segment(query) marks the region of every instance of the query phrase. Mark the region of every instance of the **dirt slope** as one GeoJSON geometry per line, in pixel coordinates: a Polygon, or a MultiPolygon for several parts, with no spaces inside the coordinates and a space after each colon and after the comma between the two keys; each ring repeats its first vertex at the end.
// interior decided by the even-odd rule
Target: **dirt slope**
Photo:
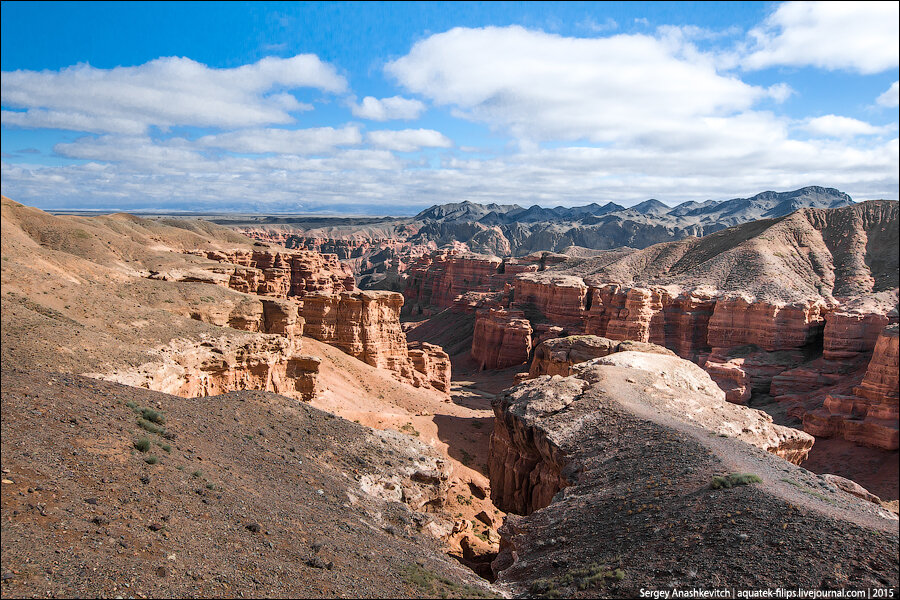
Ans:
{"type": "Polygon", "coordinates": [[[202,399],[186,399],[72,375],[5,369],[2,378],[2,587],[5,596],[210,596],[377,597],[432,596],[444,592],[458,596],[487,593],[472,574],[441,553],[434,539],[421,531],[430,519],[401,503],[378,500],[360,490],[362,476],[392,476],[400,461],[409,461],[409,440],[381,436],[363,427],[273,394],[243,391],[202,399]],[[166,437],[141,430],[133,406],[153,409],[164,416],[166,437]],[[141,437],[151,441],[147,453],[134,448],[141,437]],[[159,459],[155,465],[145,461],[151,454],[159,459]]]}

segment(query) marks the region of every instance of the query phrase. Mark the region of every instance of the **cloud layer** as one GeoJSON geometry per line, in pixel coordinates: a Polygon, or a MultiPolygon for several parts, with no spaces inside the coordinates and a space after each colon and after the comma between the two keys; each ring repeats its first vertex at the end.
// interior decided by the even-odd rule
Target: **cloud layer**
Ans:
{"type": "Polygon", "coordinates": [[[709,31],[694,27],[661,27],[649,34],[619,33],[619,27],[584,24],[592,37],[571,37],[518,27],[457,28],[420,39],[406,54],[387,63],[384,71],[398,87],[394,96],[357,98],[351,80],[313,54],[267,59],[232,69],[215,69],[186,58],[160,58],[139,66],[102,69],[81,64],[58,71],[6,71],[2,73],[3,127],[63,129],[85,133],[52,146],[63,167],[38,164],[40,154],[20,152],[2,157],[3,192],[19,200],[54,207],[75,206],[301,211],[347,207],[370,212],[413,212],[428,204],[464,200],[568,205],[610,201],[628,204],[654,197],[670,202],[732,197],[817,184],[840,188],[857,198],[898,197],[898,147],[896,114],[899,84],[885,70],[897,68],[897,3],[785,3],[748,34],[709,31]],[[757,71],[780,66],[844,71],[858,77],[881,72],[880,84],[855,115],[827,108],[798,116],[783,108],[802,96],[787,73],[771,68],[763,79],[757,71]],[[482,146],[463,137],[475,128],[481,132],[482,146]],[[407,120],[399,130],[378,123],[407,120]],[[728,39],[729,47],[702,42],[728,39]]]}
{"type": "Polygon", "coordinates": [[[756,42],[753,49],[743,60],[743,65],[754,70],[779,65],[796,66],[811,66],[828,69],[844,69],[866,74],[877,73],[900,65],[900,36],[897,31],[900,17],[900,5],[896,2],[826,2],[787,2],[780,5],[761,26],[749,32],[756,42]]]}
{"type": "Polygon", "coordinates": [[[334,68],[309,54],[285,59],[269,57],[252,64],[230,69],[213,69],[189,59],[173,57],[160,58],[139,66],[101,69],[82,64],[57,71],[15,71],[2,73],[2,105],[23,111],[3,110],[3,125],[30,128],[54,128],[81,131],[132,134],[144,133],[151,126],[166,128],[179,125],[187,126],[232,128],[293,122],[292,112],[311,110],[312,106],[300,102],[287,91],[298,88],[314,88],[327,92],[344,92],[348,83],[334,68]]]}

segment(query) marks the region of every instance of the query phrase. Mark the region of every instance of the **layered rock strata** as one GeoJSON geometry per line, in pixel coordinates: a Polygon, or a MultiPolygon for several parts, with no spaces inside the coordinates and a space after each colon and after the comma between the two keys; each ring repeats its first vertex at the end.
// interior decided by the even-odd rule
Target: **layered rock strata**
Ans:
{"type": "Polygon", "coordinates": [[[440,346],[424,342],[408,342],[408,354],[415,370],[424,376],[429,386],[439,391],[446,393],[450,393],[451,364],[449,356],[440,346]]]}
{"type": "Polygon", "coordinates": [[[224,337],[207,337],[201,341],[175,340],[168,345],[157,350],[158,359],[141,365],[132,370],[121,370],[86,375],[184,397],[201,397],[217,395],[236,390],[250,390],[269,391],[305,401],[311,401],[316,395],[316,379],[321,359],[297,353],[295,346],[284,337],[247,336],[243,338],[224,337]]]}
{"type": "Polygon", "coordinates": [[[898,399],[900,395],[900,384],[898,380],[900,369],[900,349],[898,345],[898,325],[894,324],[884,329],[878,337],[874,352],[863,379],[850,395],[828,394],[822,408],[806,413],[803,420],[805,430],[822,437],[839,437],[862,444],[892,451],[900,447],[900,435],[898,431],[898,399]]]}
{"type": "Polygon", "coordinates": [[[513,299],[513,307],[527,310],[533,307],[554,324],[561,325],[580,323],[586,308],[588,287],[581,278],[572,276],[540,274],[540,275],[525,274],[516,277],[513,299]]]}
{"type": "Polygon", "coordinates": [[[450,379],[449,358],[439,347],[429,344],[416,348],[411,356],[399,319],[403,298],[399,293],[380,291],[357,291],[337,294],[311,293],[303,299],[302,313],[305,335],[334,346],[372,366],[390,370],[400,379],[418,386],[427,386],[444,391],[449,391],[450,379]]]}
{"type": "Polygon", "coordinates": [[[356,282],[349,267],[339,262],[336,255],[304,251],[285,252],[273,250],[236,250],[232,251],[211,251],[203,253],[208,259],[236,265],[227,283],[228,287],[242,292],[275,297],[303,297],[310,293],[318,292],[335,293],[353,290],[356,282]]]}
{"type": "Polygon", "coordinates": [[[458,297],[469,292],[484,293],[501,291],[520,274],[534,272],[540,269],[539,256],[533,260],[519,259],[502,259],[498,257],[451,250],[442,250],[423,255],[412,261],[407,271],[407,280],[404,292],[407,313],[422,314],[427,310],[439,310],[453,306],[458,297]]]}
{"type": "Polygon", "coordinates": [[[471,354],[481,369],[501,369],[527,362],[531,348],[532,327],[522,311],[489,309],[480,313],[476,316],[471,354]]]}

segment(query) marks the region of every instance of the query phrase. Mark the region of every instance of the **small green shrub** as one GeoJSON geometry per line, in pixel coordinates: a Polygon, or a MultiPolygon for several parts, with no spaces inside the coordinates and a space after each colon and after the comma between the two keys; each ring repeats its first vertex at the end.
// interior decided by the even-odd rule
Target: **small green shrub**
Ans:
{"type": "Polygon", "coordinates": [[[148,408],[142,408],[141,411],[141,416],[145,419],[153,423],[160,424],[160,425],[165,423],[165,418],[163,414],[155,410],[148,408]]]}
{"type": "Polygon", "coordinates": [[[157,443],[161,449],[168,453],[172,452],[171,451],[171,445],[167,443],[161,443],[157,442],[157,443]]]}
{"type": "Polygon", "coordinates": [[[147,452],[151,446],[151,441],[147,438],[141,438],[134,441],[134,447],[141,452],[147,452]]]}
{"type": "Polygon", "coordinates": [[[758,475],[752,474],[733,473],[726,476],[714,476],[710,486],[713,489],[729,489],[736,486],[743,485],[748,485],[754,483],[761,483],[762,479],[758,475]]]}
{"type": "Polygon", "coordinates": [[[159,458],[157,456],[153,455],[149,455],[144,459],[147,464],[154,465],[158,463],[159,462],[159,458]]]}
{"type": "Polygon", "coordinates": [[[577,589],[582,591],[599,587],[607,580],[620,581],[624,579],[626,573],[621,569],[594,563],[588,566],[571,570],[558,577],[541,579],[535,581],[530,587],[529,591],[536,596],[543,598],[558,598],[562,596],[562,589],[574,585],[577,589]]]}
{"type": "Polygon", "coordinates": [[[419,437],[419,433],[410,422],[400,427],[400,431],[408,435],[413,435],[411,436],[419,437]]]}
{"type": "Polygon", "coordinates": [[[192,473],[192,477],[194,478],[198,478],[202,477],[203,473],[201,472],[203,471],[197,470],[192,473]]]}
{"type": "Polygon", "coordinates": [[[138,410],[138,406],[134,401],[130,400],[125,403],[127,407],[133,410],[138,410]]]}
{"type": "Polygon", "coordinates": [[[164,428],[160,427],[152,422],[144,419],[139,419],[138,424],[141,428],[149,432],[154,434],[163,435],[165,432],[164,428]]]}
{"type": "Polygon", "coordinates": [[[480,588],[455,582],[445,577],[432,572],[418,564],[412,564],[401,567],[400,571],[403,581],[408,585],[415,587],[421,596],[434,598],[495,598],[500,597],[480,588]]]}

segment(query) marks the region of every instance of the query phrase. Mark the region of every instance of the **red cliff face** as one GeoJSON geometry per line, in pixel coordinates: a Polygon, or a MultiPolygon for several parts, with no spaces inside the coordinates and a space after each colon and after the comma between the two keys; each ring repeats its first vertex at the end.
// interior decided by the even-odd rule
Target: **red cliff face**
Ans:
{"type": "Polygon", "coordinates": [[[449,255],[446,259],[443,271],[438,272],[433,284],[431,300],[431,304],[441,308],[450,307],[456,297],[468,291],[485,292],[493,290],[492,281],[502,263],[500,258],[489,256],[466,255],[462,256],[449,255]]]}
{"type": "Polygon", "coordinates": [[[826,307],[823,301],[812,301],[788,305],[759,302],[744,296],[733,296],[718,299],[708,325],[708,344],[714,348],[728,348],[751,344],[767,351],[775,351],[801,347],[808,344],[822,332],[825,322],[824,315],[826,307]]]}
{"type": "Polygon", "coordinates": [[[408,275],[404,296],[408,311],[417,314],[422,314],[427,310],[440,310],[453,306],[459,296],[468,293],[486,293],[500,291],[520,273],[535,272],[538,268],[537,264],[510,259],[504,260],[491,256],[442,250],[421,256],[412,261],[407,271],[408,275]]]}
{"type": "Polygon", "coordinates": [[[895,324],[884,329],[878,338],[873,355],[861,384],[853,390],[853,395],[828,395],[822,408],[808,413],[804,417],[804,429],[816,436],[829,437],[836,436],[865,445],[891,450],[898,449],[898,398],[900,394],[898,379],[900,368],[900,347],[898,343],[898,326],[895,324]]]}
{"type": "Polygon", "coordinates": [[[836,310],[827,314],[824,332],[824,340],[823,357],[827,360],[841,361],[852,360],[858,357],[871,353],[880,334],[889,323],[889,318],[884,314],[876,312],[867,312],[836,310]]]}
{"type": "Polygon", "coordinates": [[[415,376],[416,381],[421,379],[421,383],[445,393],[450,393],[451,365],[449,357],[440,346],[423,342],[409,342],[409,349],[408,354],[414,368],[422,377],[415,376]]]}
{"type": "Polygon", "coordinates": [[[436,346],[420,348],[411,356],[399,319],[403,298],[399,293],[380,291],[356,291],[337,294],[314,293],[304,297],[302,313],[305,323],[305,334],[318,340],[335,346],[347,353],[373,366],[390,370],[400,379],[416,385],[427,385],[443,391],[449,390],[449,357],[436,346]],[[438,381],[437,386],[430,383],[433,379],[438,381]]]}
{"type": "Polygon", "coordinates": [[[612,339],[621,340],[631,340],[647,342],[663,343],[665,335],[663,306],[670,298],[664,291],[641,288],[630,288],[625,294],[624,306],[611,315],[607,327],[606,336],[612,339]]]}
{"type": "Polygon", "coordinates": [[[578,277],[545,273],[520,275],[515,279],[514,286],[513,307],[526,310],[533,307],[553,323],[558,325],[579,324],[583,321],[588,291],[587,285],[578,277]]]}
{"type": "Polygon", "coordinates": [[[207,258],[221,262],[237,265],[228,283],[229,287],[242,292],[283,298],[291,296],[301,298],[309,293],[316,292],[336,293],[353,290],[355,286],[353,275],[349,268],[338,261],[337,257],[331,253],[326,255],[305,251],[281,252],[270,250],[237,250],[228,252],[212,251],[206,253],[207,258]]]}
{"type": "Polygon", "coordinates": [[[488,309],[488,311],[479,313],[476,319],[471,353],[473,358],[479,363],[481,369],[500,369],[526,362],[530,353],[532,329],[529,322],[520,311],[513,311],[488,309]]]}
{"type": "Polygon", "coordinates": [[[618,340],[633,340],[653,343],[671,348],[681,357],[696,361],[698,356],[708,352],[707,337],[708,324],[716,304],[714,291],[701,288],[677,292],[666,288],[625,288],[614,283],[589,287],[589,307],[584,316],[585,332],[618,340]]]}

